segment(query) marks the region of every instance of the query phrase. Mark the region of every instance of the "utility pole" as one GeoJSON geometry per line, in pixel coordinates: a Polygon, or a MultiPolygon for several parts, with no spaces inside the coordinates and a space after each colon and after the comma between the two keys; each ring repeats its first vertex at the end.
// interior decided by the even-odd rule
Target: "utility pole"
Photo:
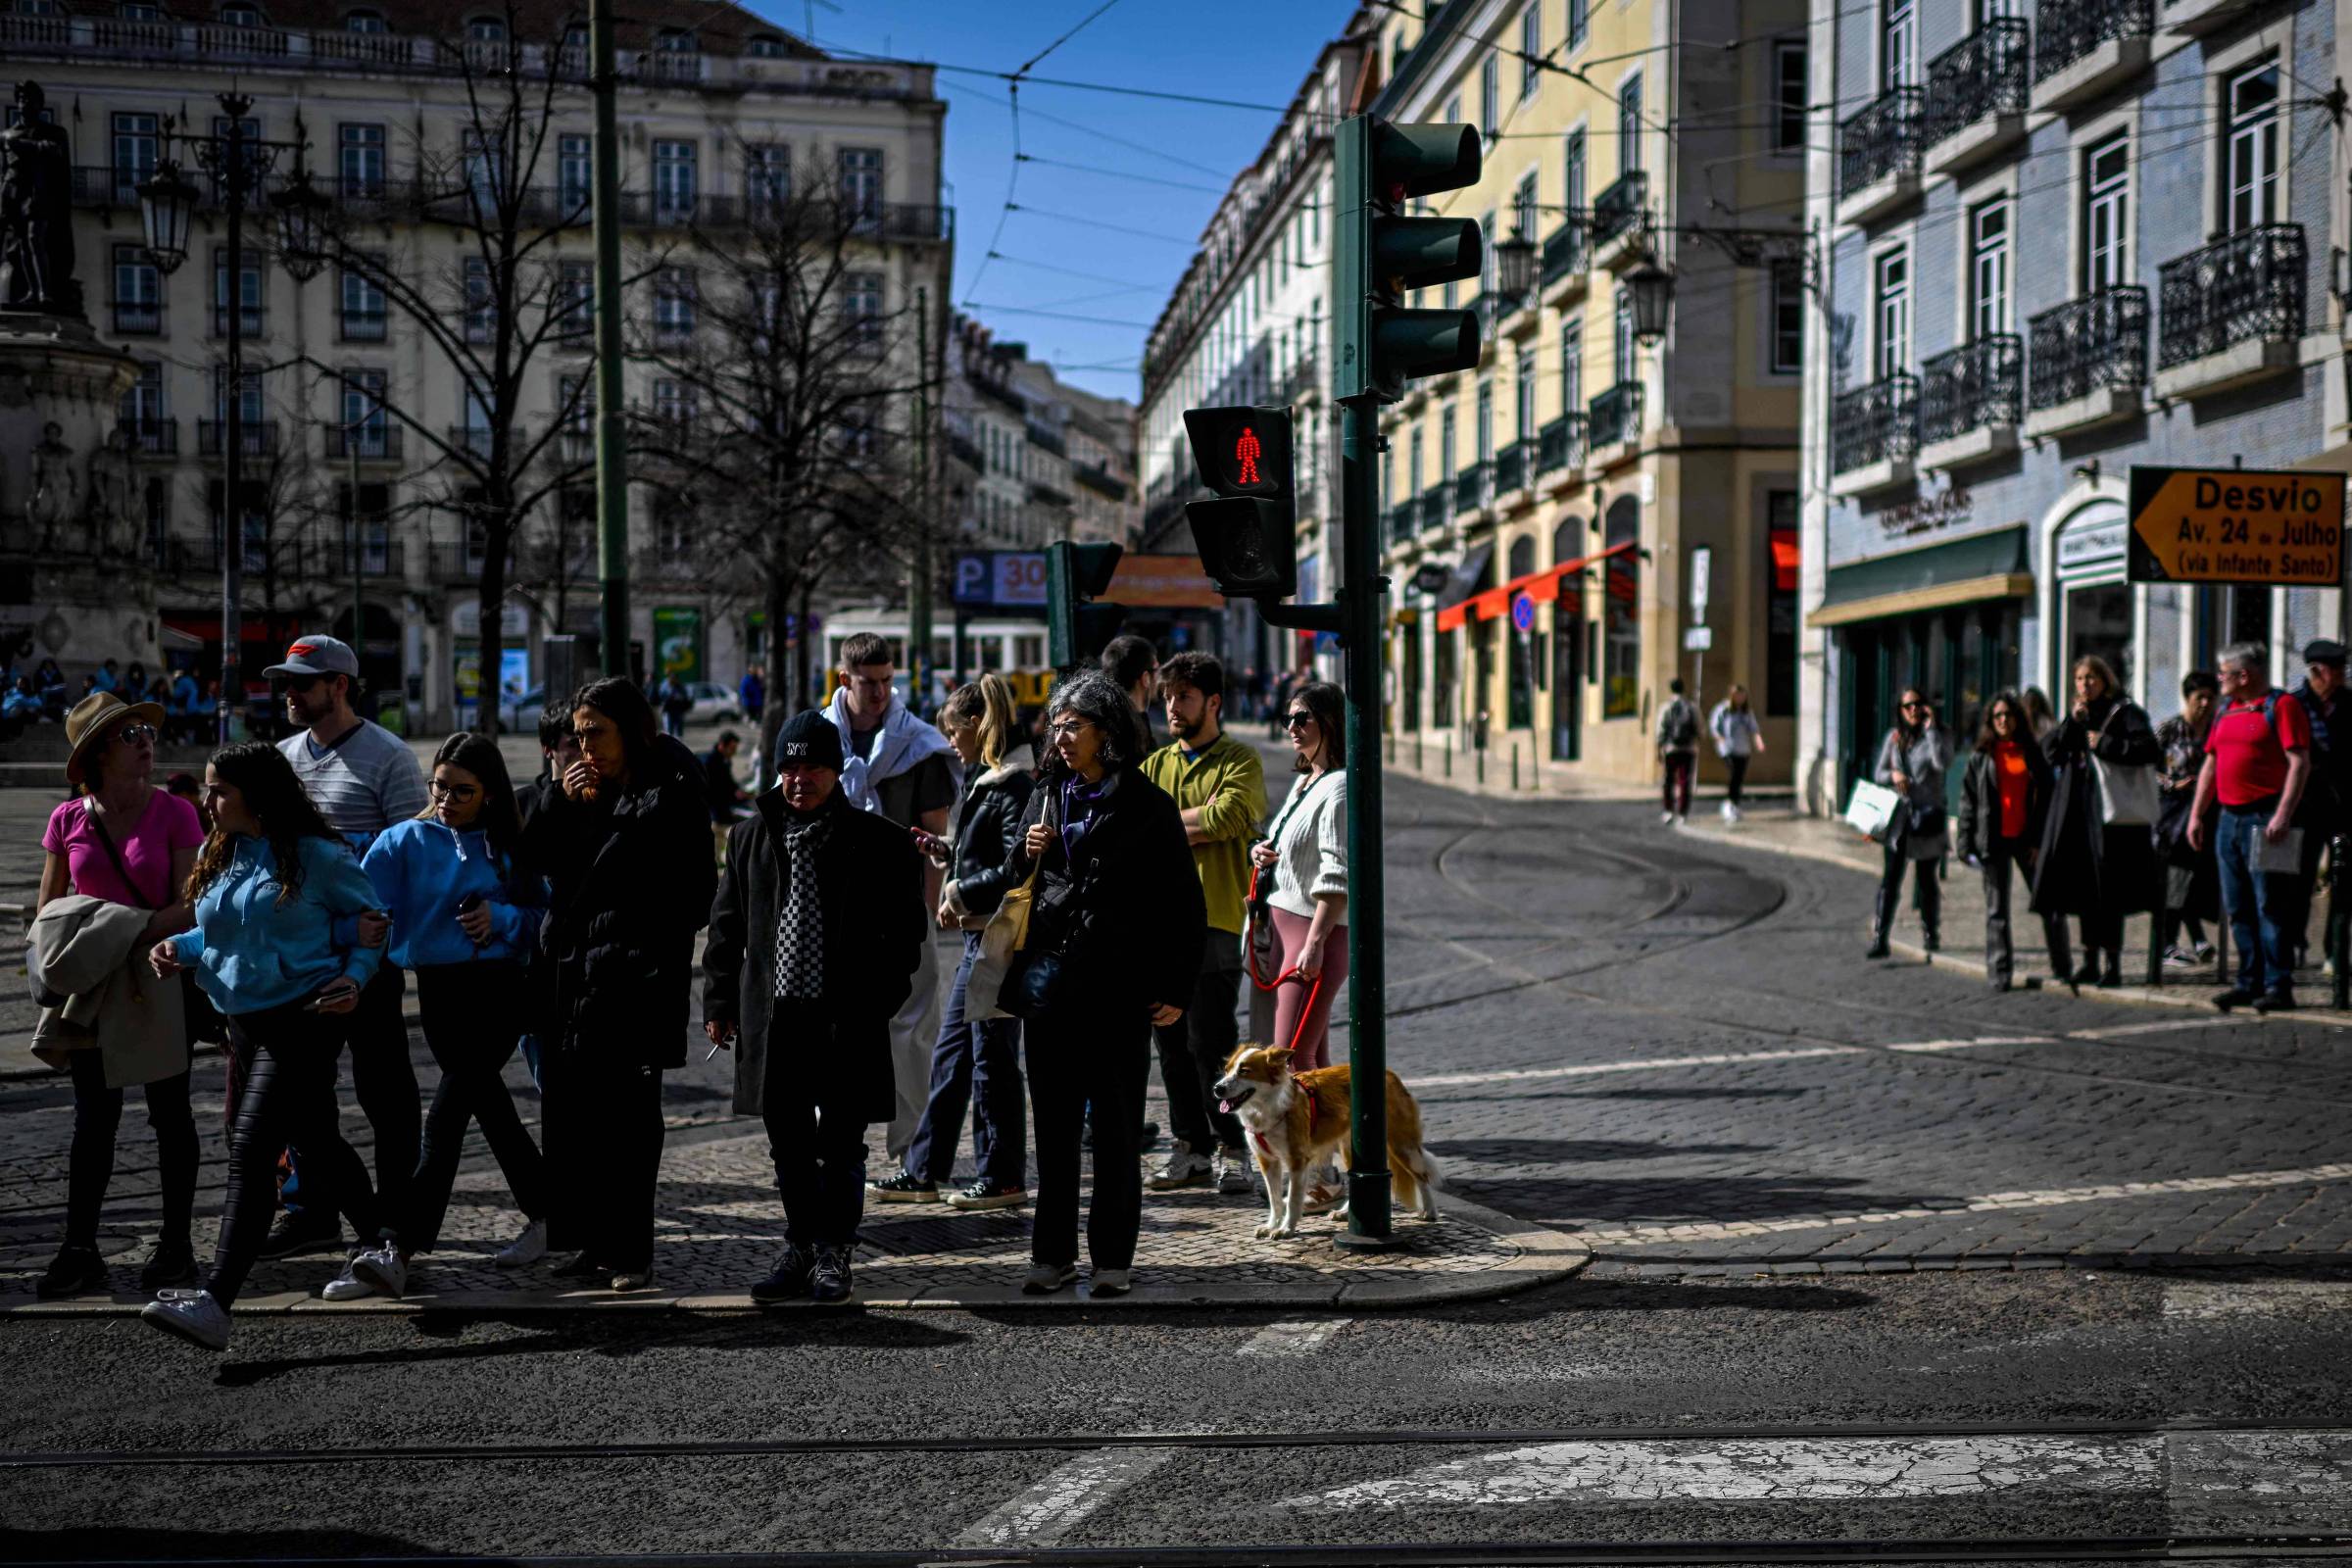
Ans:
{"type": "Polygon", "coordinates": [[[933,632],[933,580],[932,532],[934,516],[929,436],[930,402],[929,393],[930,357],[926,285],[915,290],[918,360],[918,378],[915,426],[916,452],[916,532],[909,589],[909,632],[907,652],[911,705],[918,713],[923,712],[929,685],[933,632]]]}
{"type": "Polygon", "coordinates": [[[219,99],[226,120],[225,178],[228,189],[226,223],[226,318],[225,369],[227,396],[223,418],[222,588],[222,656],[217,740],[224,746],[236,739],[235,726],[244,705],[241,665],[244,515],[243,475],[243,396],[242,346],[243,207],[250,168],[245,141],[244,118],[252,104],[244,95],[223,95],[219,99]]]}
{"type": "Polygon", "coordinates": [[[612,0],[592,0],[590,24],[591,70],[595,106],[593,222],[596,348],[597,477],[602,661],[607,677],[630,674],[630,618],[627,555],[627,491],[622,368],[622,324],[616,56],[612,0]]]}

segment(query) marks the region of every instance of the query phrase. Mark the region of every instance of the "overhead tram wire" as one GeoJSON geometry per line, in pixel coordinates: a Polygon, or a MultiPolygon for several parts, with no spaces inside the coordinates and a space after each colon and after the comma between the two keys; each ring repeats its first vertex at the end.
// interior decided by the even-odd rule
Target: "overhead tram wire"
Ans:
{"type": "Polygon", "coordinates": [[[1182,181],[1027,154],[1020,154],[1020,161],[1106,177],[1117,178],[1223,196],[1227,188],[1187,181],[1182,181]]]}

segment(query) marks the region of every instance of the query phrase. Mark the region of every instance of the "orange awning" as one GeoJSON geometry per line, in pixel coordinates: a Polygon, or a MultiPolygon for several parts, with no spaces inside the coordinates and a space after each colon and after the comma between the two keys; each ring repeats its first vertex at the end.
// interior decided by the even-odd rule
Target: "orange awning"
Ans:
{"type": "Polygon", "coordinates": [[[1439,610],[1437,621],[1438,630],[1448,631],[1461,627],[1473,612],[1483,621],[1507,616],[1514,600],[1522,595],[1539,604],[1556,603],[1559,593],[1559,581],[1565,574],[1636,549],[1635,541],[1626,541],[1596,553],[1518,577],[1494,589],[1482,591],[1454,605],[1439,610]]]}
{"type": "Polygon", "coordinates": [[[1778,591],[1792,592],[1797,590],[1800,560],[1800,549],[1796,529],[1776,529],[1771,532],[1770,545],[1775,571],[1775,586],[1778,591]]]}

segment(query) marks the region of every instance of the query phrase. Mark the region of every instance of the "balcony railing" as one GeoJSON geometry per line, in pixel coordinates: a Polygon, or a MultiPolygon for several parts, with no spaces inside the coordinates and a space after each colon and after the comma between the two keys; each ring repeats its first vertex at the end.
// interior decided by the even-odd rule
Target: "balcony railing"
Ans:
{"type": "Polygon", "coordinates": [[[1320,372],[1318,357],[1310,352],[1300,357],[1282,379],[1280,392],[1286,402],[1298,402],[1320,387],[1320,372]]]}
{"type": "Polygon", "coordinates": [[[1839,132],[1839,196],[1850,197],[1886,176],[1918,172],[1924,145],[1921,121],[1925,94],[1922,87],[1907,85],[1894,87],[1843,122],[1839,132]]]}
{"type": "Polygon", "coordinates": [[[384,341],[388,330],[388,313],[382,309],[371,310],[345,308],[339,312],[340,338],[344,341],[384,341]]]}
{"type": "Polygon", "coordinates": [[[1931,146],[1989,116],[2025,113],[2031,96],[2028,75],[2029,24],[2023,18],[1996,18],[1935,59],[1928,68],[1922,137],[1931,146]]]}
{"type": "Polygon", "coordinates": [[[1588,415],[1582,410],[1565,414],[1543,426],[1538,435],[1536,465],[1539,475],[1566,468],[1582,469],[1586,455],[1588,415]]]}
{"type": "Polygon", "coordinates": [[[2123,284],[2033,317],[2028,333],[2028,406],[2036,411],[2074,402],[2103,388],[2137,388],[2146,380],[2148,354],[2148,296],[2144,286],[2123,284]]]}
{"type": "Polygon", "coordinates": [[[380,426],[361,426],[355,429],[337,424],[326,429],[326,454],[329,458],[344,459],[355,457],[364,461],[399,460],[403,457],[405,429],[400,425],[387,424],[380,426]]]}
{"type": "Polygon", "coordinates": [[[454,451],[486,458],[491,454],[493,442],[492,430],[488,427],[472,425],[453,425],[446,428],[447,445],[454,451]]]}
{"type": "MultiPolygon", "coordinates": [[[[244,456],[273,456],[278,451],[278,423],[273,417],[241,420],[240,449],[244,456]]],[[[227,427],[225,421],[199,419],[198,424],[198,448],[200,457],[218,457],[222,455],[227,427]]]]}
{"type": "Polygon", "coordinates": [[[1408,498],[1389,509],[1386,514],[1386,538],[1392,547],[1400,547],[1411,543],[1419,531],[1416,498],[1408,498]]]}
{"type": "Polygon", "coordinates": [[[1493,473],[1490,462],[1481,461],[1467,466],[1458,471],[1453,485],[1454,509],[1457,513],[1475,512],[1487,506],[1491,500],[1490,481],[1493,473]]]}
{"type": "Polygon", "coordinates": [[[1619,383],[1605,390],[1590,401],[1588,409],[1588,431],[1591,448],[1596,449],[1638,439],[1640,434],[1642,398],[1640,383],[1619,383]]]}
{"type": "Polygon", "coordinates": [[[1573,215],[1550,232],[1544,241],[1541,256],[1541,286],[1546,288],[1567,277],[1586,270],[1589,264],[1588,226],[1580,215],[1573,215]]]}
{"type": "Polygon", "coordinates": [[[1032,420],[1026,426],[1026,437],[1028,442],[1057,456],[1066,456],[1066,444],[1062,436],[1049,426],[1032,420]]]}
{"type": "Polygon", "coordinates": [[[1494,488],[1498,495],[1524,489],[1528,481],[1528,467],[1531,442],[1516,441],[1499,450],[1494,460],[1494,488]]]}
{"type": "Polygon", "coordinates": [[[698,82],[704,77],[704,56],[698,51],[654,49],[639,51],[636,62],[636,73],[641,79],[674,82],[698,82]]]}
{"type": "Polygon", "coordinates": [[[2041,0],[2036,9],[2034,77],[2036,82],[2047,80],[2104,42],[2149,35],[2154,25],[2154,0],[2041,0]]]}
{"type": "Polygon", "coordinates": [[[1898,372],[1880,381],[1840,394],[1834,402],[1832,443],[1833,472],[1845,473],[1878,464],[1915,457],[1919,439],[1919,382],[1908,372],[1898,372]]]}
{"type": "MultiPolygon", "coordinates": [[[[267,322],[267,308],[258,306],[245,306],[237,312],[240,317],[239,331],[241,336],[251,338],[263,335],[267,322]]],[[[228,335],[230,308],[217,305],[212,310],[212,333],[216,338],[224,338],[228,335]]]]}
{"type": "Polygon", "coordinates": [[[2304,231],[2300,224],[2273,223],[2246,229],[2164,264],[2160,270],[2158,368],[2164,370],[2212,355],[2250,339],[2290,339],[2300,336],[2305,326],[2308,261],[2304,231]]]}
{"type": "Polygon", "coordinates": [[[1592,206],[1591,222],[1592,246],[1596,249],[1640,227],[1644,220],[1647,192],[1646,172],[1639,169],[1628,172],[1601,193],[1592,206]]]}
{"type": "Polygon", "coordinates": [[[1420,500],[1419,513],[1421,526],[1425,529],[1445,523],[1452,515],[1454,487],[1448,481],[1441,480],[1424,491],[1420,500]]]}
{"type": "Polygon", "coordinates": [[[114,301],[112,307],[114,331],[120,335],[153,335],[163,330],[163,307],[158,301],[114,301]]]}
{"type": "Polygon", "coordinates": [[[136,452],[141,455],[156,457],[175,457],[179,447],[179,427],[176,419],[161,417],[147,417],[134,422],[126,421],[133,432],[136,452]]]}
{"type": "Polygon", "coordinates": [[[2023,343],[2014,333],[1990,336],[1927,360],[1921,368],[1920,441],[1930,446],[1989,426],[2016,426],[2023,418],[2023,343]]]}
{"type": "MultiPolygon", "coordinates": [[[[400,577],[406,575],[403,542],[380,538],[370,539],[363,537],[355,546],[340,539],[324,543],[320,553],[320,569],[346,579],[355,574],[365,577],[400,577]]],[[[328,526],[347,527],[348,522],[338,519],[328,526]]],[[[370,526],[363,518],[363,527],[370,526]]]]}

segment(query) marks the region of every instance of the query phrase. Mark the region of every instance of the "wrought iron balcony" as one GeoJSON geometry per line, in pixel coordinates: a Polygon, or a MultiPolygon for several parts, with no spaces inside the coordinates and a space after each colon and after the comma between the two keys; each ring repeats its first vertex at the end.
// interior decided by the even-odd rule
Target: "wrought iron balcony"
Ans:
{"type": "Polygon", "coordinates": [[[153,335],[163,331],[163,307],[159,300],[133,301],[117,300],[112,303],[113,326],[117,335],[153,335]]]}
{"type": "Polygon", "coordinates": [[[388,329],[388,315],[385,309],[366,309],[344,308],[339,313],[339,327],[341,340],[378,342],[385,340],[388,329]]]}
{"type": "Polygon", "coordinates": [[[1908,372],[1898,372],[1880,381],[1840,394],[1834,403],[1832,446],[1833,471],[1842,474],[1883,463],[1915,457],[1919,435],[1919,383],[1908,372]]]}
{"type": "Polygon", "coordinates": [[[399,577],[405,575],[405,555],[403,543],[383,538],[363,537],[354,545],[340,539],[326,542],[320,553],[320,568],[343,579],[357,574],[364,577],[399,577]]]}
{"type": "Polygon", "coordinates": [[[2154,0],[2041,0],[2036,9],[2036,45],[2034,55],[2034,78],[2037,83],[2048,79],[2107,41],[2148,36],[2154,25],[2154,0]]]}
{"type": "Polygon", "coordinates": [[[1922,135],[1931,147],[1988,116],[2025,114],[2031,97],[2028,77],[2029,24],[2023,18],[1995,18],[1928,65],[1922,135]]]}
{"type": "Polygon", "coordinates": [[[1599,449],[1638,439],[1641,429],[1642,390],[1639,383],[1627,382],[1613,385],[1590,401],[1588,411],[1588,432],[1591,448],[1599,449]]]}
{"type": "Polygon", "coordinates": [[[1635,231],[1643,224],[1646,215],[1647,181],[1645,171],[1631,170],[1598,195],[1592,209],[1591,227],[1592,247],[1595,250],[1635,231]]]}
{"type": "Polygon", "coordinates": [[[1919,437],[1929,447],[1991,425],[2017,426],[2023,416],[2023,343],[2015,334],[1995,334],[1930,359],[1922,365],[1919,437]]]}
{"type": "Polygon", "coordinates": [[[363,425],[355,429],[344,425],[329,426],[326,431],[326,456],[338,459],[357,458],[364,461],[401,460],[404,449],[404,427],[387,423],[380,425],[363,425]]]}
{"type": "Polygon", "coordinates": [[[1564,279],[1587,270],[1589,264],[1588,226],[1581,217],[1573,215],[1548,233],[1544,242],[1541,254],[1540,286],[1546,289],[1564,279]]]}
{"type": "Polygon", "coordinates": [[[493,433],[489,427],[478,425],[451,425],[446,428],[447,445],[452,451],[486,458],[492,453],[493,433]]]}
{"type": "Polygon", "coordinates": [[[1494,465],[1495,492],[1499,495],[1524,489],[1528,482],[1528,469],[1531,442],[1515,441],[1497,452],[1494,465]]]}
{"type": "MultiPolygon", "coordinates": [[[[267,307],[245,306],[240,311],[239,332],[242,337],[253,338],[264,334],[267,321],[267,307]]],[[[224,338],[228,335],[230,309],[217,304],[212,311],[212,334],[218,338],[224,338]]]]}
{"type": "Polygon", "coordinates": [[[1588,415],[1580,410],[1565,414],[1543,426],[1538,434],[1536,469],[1539,475],[1565,468],[1581,470],[1586,457],[1588,415]]]}
{"type": "Polygon", "coordinates": [[[1453,485],[1441,479],[1424,491],[1420,501],[1419,512],[1420,525],[1425,529],[1443,524],[1450,518],[1452,513],[1453,485]]]}
{"type": "Polygon", "coordinates": [[[1392,546],[1403,546],[1412,542],[1420,528],[1417,498],[1407,497],[1389,510],[1387,539],[1392,546]]]}
{"type": "MultiPolygon", "coordinates": [[[[278,451],[278,424],[274,418],[251,418],[241,421],[240,450],[243,456],[273,456],[278,451]]],[[[198,447],[200,456],[210,458],[221,456],[226,438],[226,422],[219,420],[199,419],[198,424],[198,447]]]]}
{"type": "Polygon", "coordinates": [[[132,431],[137,455],[156,457],[172,457],[177,455],[179,427],[176,419],[149,416],[135,421],[124,421],[132,431]]]}
{"type": "Polygon", "coordinates": [[[2148,297],[2143,285],[2122,285],[2055,308],[2030,319],[2028,338],[2028,407],[2036,411],[2074,402],[2103,388],[2138,388],[2147,379],[2148,297]]]}
{"type": "Polygon", "coordinates": [[[1492,503],[1490,484],[1493,470],[1490,462],[1482,461],[1464,466],[1456,475],[1454,483],[1454,509],[1458,514],[1479,511],[1492,503]]]}
{"type": "Polygon", "coordinates": [[[1918,172],[1925,143],[1921,124],[1925,94],[1921,86],[1895,86],[1842,123],[1839,134],[1839,197],[1848,198],[1886,176],[1918,172]]]}
{"type": "Polygon", "coordinates": [[[2306,323],[2307,249],[2303,227],[2292,223],[2272,223],[2246,229],[2164,264],[2160,270],[2158,368],[2166,369],[2213,355],[2251,339],[2289,340],[2300,336],[2306,323]]]}

